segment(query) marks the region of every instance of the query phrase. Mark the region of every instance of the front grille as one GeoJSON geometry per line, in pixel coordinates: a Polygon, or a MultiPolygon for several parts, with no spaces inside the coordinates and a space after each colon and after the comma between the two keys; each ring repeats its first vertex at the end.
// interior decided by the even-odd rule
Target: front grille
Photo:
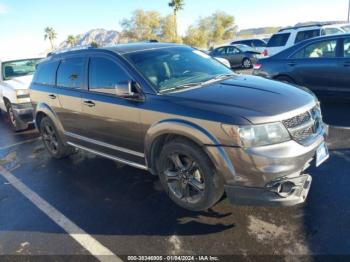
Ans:
{"type": "Polygon", "coordinates": [[[296,116],[286,120],[282,121],[284,125],[288,130],[292,138],[299,143],[304,145],[308,144],[316,138],[318,134],[320,134],[322,130],[322,118],[321,111],[319,106],[315,106],[315,107],[308,111],[296,116]]]}

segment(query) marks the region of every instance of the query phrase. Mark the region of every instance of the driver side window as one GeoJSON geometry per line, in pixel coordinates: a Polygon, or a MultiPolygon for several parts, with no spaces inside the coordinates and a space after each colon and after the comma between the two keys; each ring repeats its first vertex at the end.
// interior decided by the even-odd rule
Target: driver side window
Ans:
{"type": "Polygon", "coordinates": [[[236,54],[240,52],[234,47],[228,47],[227,50],[227,54],[236,54]]]}
{"type": "Polygon", "coordinates": [[[128,81],[130,78],[123,69],[114,62],[108,59],[100,57],[91,58],[89,64],[89,90],[95,92],[116,95],[116,87],[119,83],[128,81]]]}

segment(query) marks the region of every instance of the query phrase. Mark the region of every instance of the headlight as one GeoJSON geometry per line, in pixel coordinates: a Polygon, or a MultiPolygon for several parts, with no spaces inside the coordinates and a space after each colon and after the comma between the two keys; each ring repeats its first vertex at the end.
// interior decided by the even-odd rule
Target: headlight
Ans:
{"type": "Polygon", "coordinates": [[[29,97],[29,90],[27,89],[23,89],[19,90],[16,90],[16,95],[18,98],[22,98],[29,97]]]}
{"type": "MultiPolygon", "coordinates": [[[[254,147],[270,145],[285,142],[291,139],[289,134],[283,124],[278,122],[278,123],[265,124],[261,125],[255,125],[243,126],[236,128],[238,134],[242,144],[245,147],[254,147]]],[[[223,128],[228,135],[232,136],[236,136],[234,131],[231,126],[227,125],[223,125],[223,128]]]]}

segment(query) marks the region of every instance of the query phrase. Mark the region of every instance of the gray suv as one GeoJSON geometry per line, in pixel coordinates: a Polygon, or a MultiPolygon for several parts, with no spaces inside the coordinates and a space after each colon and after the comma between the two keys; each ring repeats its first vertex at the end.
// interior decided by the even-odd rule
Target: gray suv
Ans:
{"type": "Polygon", "coordinates": [[[326,129],[322,121],[319,103],[313,94],[301,88],[252,76],[237,75],[220,63],[200,51],[181,45],[158,43],[136,43],[107,48],[81,50],[52,55],[40,63],[31,85],[30,95],[35,111],[34,119],[48,152],[55,158],[63,158],[74,152],[73,148],[77,148],[148,171],[158,176],[166,192],[172,200],[182,207],[191,210],[204,210],[214,205],[225,193],[233,204],[289,206],[305,202],[311,183],[311,176],[305,173],[310,165],[321,165],[329,156],[324,140],[326,129]]]}

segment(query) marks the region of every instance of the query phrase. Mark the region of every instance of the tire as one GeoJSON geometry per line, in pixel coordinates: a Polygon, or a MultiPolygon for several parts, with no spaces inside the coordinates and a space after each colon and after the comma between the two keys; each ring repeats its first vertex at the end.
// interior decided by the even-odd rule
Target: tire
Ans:
{"type": "Polygon", "coordinates": [[[224,186],[223,179],[217,174],[213,165],[208,157],[202,149],[194,143],[185,139],[176,139],[164,145],[157,163],[157,168],[162,185],[169,197],[178,205],[183,208],[193,211],[201,211],[206,210],[216,204],[220,199],[224,192],[224,186]]]}
{"type": "Polygon", "coordinates": [[[46,149],[53,158],[58,159],[66,158],[74,152],[74,148],[69,146],[64,145],[60,136],[53,122],[50,118],[46,117],[43,117],[40,123],[40,128],[39,128],[42,139],[46,149]]]}
{"type": "Polygon", "coordinates": [[[296,84],[296,82],[291,78],[287,76],[279,76],[275,78],[275,80],[285,83],[292,84],[296,84]]]}
{"type": "Polygon", "coordinates": [[[252,64],[251,60],[248,58],[244,58],[242,62],[242,66],[244,69],[248,69],[252,68],[253,65],[252,64]]]}
{"type": "Polygon", "coordinates": [[[5,104],[7,111],[7,118],[11,128],[14,132],[17,132],[23,130],[23,128],[21,129],[18,125],[17,120],[14,113],[11,103],[7,101],[5,104]]]}

